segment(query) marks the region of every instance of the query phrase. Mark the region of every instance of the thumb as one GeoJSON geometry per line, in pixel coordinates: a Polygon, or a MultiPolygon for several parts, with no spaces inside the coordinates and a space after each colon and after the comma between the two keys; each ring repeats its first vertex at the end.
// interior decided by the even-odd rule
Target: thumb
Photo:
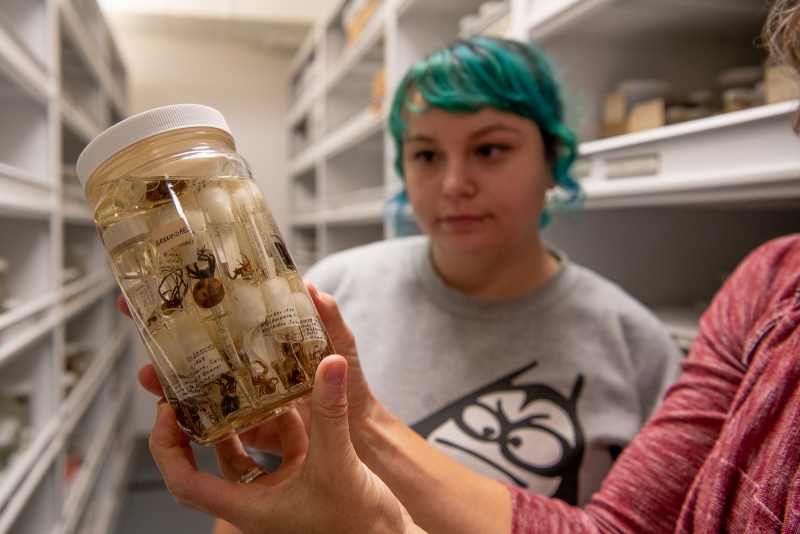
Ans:
{"type": "Polygon", "coordinates": [[[329,464],[333,456],[338,461],[347,460],[351,454],[355,460],[355,454],[350,439],[348,421],[348,408],[346,391],[347,365],[346,359],[338,355],[332,355],[323,359],[318,367],[311,399],[309,450],[308,459],[318,464],[329,464]]]}

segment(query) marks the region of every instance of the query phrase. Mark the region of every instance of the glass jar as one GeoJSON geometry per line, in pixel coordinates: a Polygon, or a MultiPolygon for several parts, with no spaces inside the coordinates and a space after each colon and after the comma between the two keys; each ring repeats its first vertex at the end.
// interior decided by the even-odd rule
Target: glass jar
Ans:
{"type": "Polygon", "coordinates": [[[95,221],[116,276],[169,402],[174,408],[180,425],[198,445],[215,443],[284,412],[310,394],[318,362],[333,351],[331,343],[260,190],[245,160],[235,150],[234,140],[222,115],[210,107],[186,104],[159,108],[136,115],[106,130],[86,147],[76,165],[87,198],[95,207],[95,221]]]}

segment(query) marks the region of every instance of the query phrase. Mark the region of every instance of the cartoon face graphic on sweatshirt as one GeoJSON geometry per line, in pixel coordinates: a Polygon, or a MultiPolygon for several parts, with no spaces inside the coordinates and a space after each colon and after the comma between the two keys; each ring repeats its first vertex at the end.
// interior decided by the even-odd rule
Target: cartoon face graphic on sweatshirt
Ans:
{"type": "Polygon", "coordinates": [[[562,499],[569,504],[578,504],[578,472],[584,452],[584,436],[577,417],[576,407],[583,383],[583,375],[577,375],[568,399],[548,385],[538,383],[516,384],[515,380],[537,364],[533,363],[461,398],[411,427],[438,449],[463,465],[482,475],[515,484],[532,492],[562,499]]]}

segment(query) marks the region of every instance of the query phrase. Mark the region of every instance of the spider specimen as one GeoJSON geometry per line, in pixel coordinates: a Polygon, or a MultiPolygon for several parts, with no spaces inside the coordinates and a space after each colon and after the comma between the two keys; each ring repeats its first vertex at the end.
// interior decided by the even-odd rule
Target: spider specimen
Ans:
{"type": "Polygon", "coordinates": [[[198,262],[194,262],[194,267],[188,266],[187,269],[190,277],[198,280],[194,287],[192,292],[194,300],[199,307],[207,309],[217,305],[223,300],[225,293],[224,287],[222,282],[214,277],[216,266],[216,260],[214,254],[208,251],[206,246],[204,246],[198,253],[198,262]],[[197,264],[201,262],[206,262],[208,266],[206,269],[201,269],[197,264]]]}
{"type": "Polygon", "coordinates": [[[223,397],[221,405],[221,410],[224,416],[228,415],[235,412],[239,409],[240,405],[239,399],[236,392],[236,380],[229,374],[223,374],[215,382],[219,383],[220,387],[220,393],[223,397]]]}
{"type": "Polygon", "coordinates": [[[277,388],[277,383],[278,381],[276,377],[268,378],[269,370],[265,364],[258,360],[253,360],[253,367],[257,366],[261,367],[261,370],[254,373],[252,381],[254,386],[257,388],[259,395],[264,396],[269,395],[275,392],[277,388]]]}
{"type": "Polygon", "coordinates": [[[227,267],[225,268],[225,272],[228,277],[232,280],[237,279],[240,275],[244,279],[248,279],[253,272],[252,264],[251,263],[245,254],[240,252],[242,259],[239,263],[239,266],[234,269],[233,275],[230,275],[227,271],[227,267]]]}
{"type": "Polygon", "coordinates": [[[284,355],[283,366],[290,387],[296,386],[306,381],[306,378],[295,357],[294,344],[288,343],[281,343],[284,355]]]}
{"type": "Polygon", "coordinates": [[[162,300],[162,310],[183,309],[183,300],[188,289],[188,285],[184,278],[182,269],[178,268],[170,268],[161,270],[167,273],[163,278],[159,286],[159,294],[162,300]],[[166,283],[167,289],[164,288],[166,283]]]}
{"type": "Polygon", "coordinates": [[[277,235],[273,234],[271,236],[274,240],[274,244],[280,255],[284,263],[288,268],[292,270],[296,270],[296,268],[292,258],[285,244],[282,239],[277,235]]]}
{"type": "Polygon", "coordinates": [[[159,180],[155,182],[148,182],[145,195],[145,199],[150,202],[157,202],[169,198],[170,194],[170,189],[176,194],[180,194],[188,188],[187,182],[182,180],[176,181],[159,180]]]}
{"type": "MultiPolygon", "coordinates": [[[[202,432],[201,420],[199,414],[199,408],[195,402],[191,399],[185,399],[182,401],[177,402],[180,409],[175,409],[176,419],[179,425],[187,430],[194,435],[201,436],[202,432]]],[[[173,404],[173,410],[175,407],[173,404]]]]}

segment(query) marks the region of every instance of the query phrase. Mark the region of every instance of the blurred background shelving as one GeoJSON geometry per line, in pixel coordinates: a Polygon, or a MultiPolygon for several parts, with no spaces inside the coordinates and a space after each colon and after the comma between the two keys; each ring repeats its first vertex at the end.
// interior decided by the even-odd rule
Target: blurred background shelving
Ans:
{"type": "Polygon", "coordinates": [[[306,131],[301,150],[291,152],[288,177],[291,199],[290,245],[303,269],[337,250],[407,233],[414,225],[410,210],[401,216],[413,224],[400,224],[387,202],[401,187],[393,168],[394,146],[385,131],[387,108],[401,76],[415,59],[462,36],[489,35],[536,40],[563,80],[568,123],[578,133],[580,158],[572,170],[585,189],[585,198],[581,210],[558,210],[543,235],[548,245],[565,251],[571,259],[608,276],[659,313],[683,346],[693,337],[699,316],[728,274],[748,252],[770,238],[797,231],[800,212],[800,142],[791,129],[791,120],[798,107],[798,84],[768,62],[758,38],[769,6],[760,0],[689,0],[508,0],[503,2],[395,0],[370,1],[334,0],[320,17],[293,61],[290,78],[295,96],[286,115],[289,137],[306,131]],[[355,28],[344,23],[360,10],[364,17],[355,28]]]}
{"type": "Polygon", "coordinates": [[[95,0],[5,0],[0,3],[0,185],[0,359],[0,533],[105,532],[88,529],[89,520],[99,527],[113,523],[132,436],[124,424],[134,370],[130,369],[132,326],[116,317],[117,288],[94,228],[93,210],[84,199],[74,168],[80,151],[98,133],[128,114],[125,71],[95,0]]]}

